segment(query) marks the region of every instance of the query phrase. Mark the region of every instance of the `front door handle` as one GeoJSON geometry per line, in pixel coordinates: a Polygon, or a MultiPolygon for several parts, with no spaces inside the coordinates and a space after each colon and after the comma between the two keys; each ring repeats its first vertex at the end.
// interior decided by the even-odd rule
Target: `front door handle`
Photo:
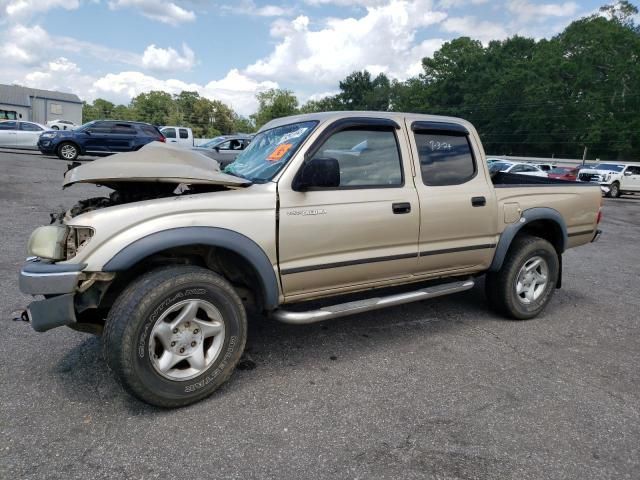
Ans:
{"type": "Polygon", "coordinates": [[[406,214],[411,212],[411,204],[407,202],[403,202],[401,203],[393,203],[392,205],[392,209],[394,214],[406,214]]]}
{"type": "Polygon", "coordinates": [[[481,207],[486,205],[486,199],[484,196],[481,196],[477,197],[472,197],[471,202],[473,207],[481,207]]]}

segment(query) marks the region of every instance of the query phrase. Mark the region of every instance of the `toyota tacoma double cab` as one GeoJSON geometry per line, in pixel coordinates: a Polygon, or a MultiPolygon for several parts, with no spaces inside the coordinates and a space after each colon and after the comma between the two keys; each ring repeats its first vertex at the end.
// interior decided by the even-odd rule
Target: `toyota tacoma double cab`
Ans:
{"type": "Polygon", "coordinates": [[[539,315],[561,284],[562,254],[566,250],[598,239],[601,197],[599,185],[500,173],[490,174],[479,137],[471,123],[455,118],[413,114],[368,112],[330,112],[280,118],[265,125],[235,161],[221,171],[216,162],[196,152],[156,143],[68,170],[63,187],[87,182],[110,188],[109,196],[85,199],[57,216],[58,223],[37,228],[28,240],[28,258],[20,272],[20,288],[24,293],[45,296],[29,304],[27,313],[33,329],[40,332],[62,326],[102,335],[106,362],[128,392],[151,404],[166,407],[184,406],[210,395],[230,376],[242,355],[247,335],[247,310],[291,324],[304,324],[469,290],[483,274],[490,306],[508,318],[523,320],[539,315]]]}

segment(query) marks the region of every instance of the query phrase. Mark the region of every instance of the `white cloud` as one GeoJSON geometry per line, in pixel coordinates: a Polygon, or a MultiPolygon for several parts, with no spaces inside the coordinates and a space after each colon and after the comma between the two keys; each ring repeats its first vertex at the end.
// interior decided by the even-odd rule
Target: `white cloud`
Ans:
{"type": "Polygon", "coordinates": [[[75,93],[82,97],[85,96],[87,91],[91,89],[93,81],[92,77],[83,74],[80,69],[76,64],[64,57],[60,57],[46,63],[38,69],[29,72],[21,78],[14,78],[11,83],[15,83],[36,88],[64,91],[75,93]]]}
{"type": "Polygon", "coordinates": [[[507,5],[508,11],[521,19],[525,19],[531,21],[539,21],[544,20],[548,17],[569,17],[575,15],[579,8],[577,2],[572,2],[540,4],[532,3],[526,0],[508,0],[507,5]]]}
{"type": "Polygon", "coordinates": [[[58,8],[62,8],[68,10],[74,10],[80,7],[80,0],[0,0],[0,18],[6,17],[13,21],[27,19],[37,14],[41,14],[51,9],[58,8]]]}
{"type": "Polygon", "coordinates": [[[233,69],[223,79],[211,81],[205,85],[190,83],[175,79],[164,80],[135,71],[131,71],[108,74],[94,81],[88,96],[92,98],[98,97],[121,103],[126,103],[133,97],[139,94],[153,90],[160,90],[175,94],[185,90],[190,91],[196,91],[207,98],[220,100],[230,105],[240,114],[248,115],[256,110],[257,106],[255,95],[259,92],[272,88],[277,88],[279,84],[269,81],[257,82],[233,69]]]}
{"type": "Polygon", "coordinates": [[[437,3],[439,8],[457,8],[468,5],[482,5],[488,3],[489,0],[441,0],[437,3]]]}
{"type": "Polygon", "coordinates": [[[249,15],[255,16],[270,17],[291,16],[293,12],[292,9],[270,4],[261,6],[257,5],[254,0],[243,0],[230,5],[222,5],[221,10],[234,14],[249,15]]]}
{"type": "Polygon", "coordinates": [[[379,6],[384,5],[389,0],[305,0],[305,3],[312,5],[330,5],[345,6],[362,6],[366,7],[379,6]]]}
{"type": "Polygon", "coordinates": [[[158,47],[154,44],[150,44],[145,50],[142,57],[142,65],[149,70],[160,72],[184,72],[190,70],[196,63],[194,52],[185,44],[182,45],[182,54],[172,48],[165,49],[158,47]]]}
{"type": "Polygon", "coordinates": [[[248,66],[245,71],[248,76],[331,87],[355,70],[370,68],[373,73],[383,72],[395,78],[405,78],[415,70],[416,53],[432,51],[432,47],[441,44],[442,40],[434,39],[424,44],[416,44],[415,37],[419,29],[442,22],[446,17],[446,13],[432,10],[432,2],[428,0],[391,0],[382,6],[367,6],[365,14],[359,18],[328,18],[317,28],[312,28],[310,20],[307,16],[299,16],[290,21],[278,20],[272,24],[271,35],[280,39],[270,55],[248,66]]]}
{"type": "Polygon", "coordinates": [[[77,54],[81,56],[87,56],[103,60],[108,59],[113,62],[135,65],[140,65],[140,55],[107,47],[89,42],[81,41],[68,37],[51,35],[38,24],[31,27],[20,24],[16,24],[4,33],[0,39],[0,60],[4,61],[3,67],[9,63],[14,65],[35,66],[61,52],[77,54]]]}
{"type": "Polygon", "coordinates": [[[168,1],[148,0],[111,0],[108,7],[113,10],[124,8],[133,8],[139,10],[142,15],[150,19],[174,26],[178,25],[182,23],[194,21],[196,17],[194,12],[186,9],[173,2],[168,1]]]}
{"type": "Polygon", "coordinates": [[[485,44],[492,40],[501,40],[507,38],[509,34],[505,27],[501,24],[478,19],[472,16],[467,16],[463,17],[454,17],[446,19],[442,25],[442,29],[447,32],[462,36],[467,36],[479,40],[485,44]]]}

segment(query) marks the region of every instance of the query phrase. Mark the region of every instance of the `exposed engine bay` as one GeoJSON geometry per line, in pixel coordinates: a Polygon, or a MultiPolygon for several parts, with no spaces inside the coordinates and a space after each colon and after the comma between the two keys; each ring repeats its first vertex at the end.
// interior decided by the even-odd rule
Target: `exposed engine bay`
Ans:
{"type": "Polygon", "coordinates": [[[51,213],[51,224],[59,223],[87,212],[123,204],[168,197],[205,193],[245,187],[252,184],[248,180],[221,172],[218,162],[197,152],[157,142],[153,142],[134,152],[120,153],[85,164],[77,162],[71,163],[64,177],[63,188],[79,183],[88,183],[112,189],[108,196],[91,198],[80,201],[66,212],[51,213]]]}

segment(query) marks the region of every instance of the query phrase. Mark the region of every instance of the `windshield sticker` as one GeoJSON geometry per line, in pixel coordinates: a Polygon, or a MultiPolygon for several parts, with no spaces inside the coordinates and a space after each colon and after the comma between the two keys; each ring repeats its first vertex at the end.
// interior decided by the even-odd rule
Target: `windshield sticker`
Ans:
{"type": "Polygon", "coordinates": [[[289,143],[285,143],[277,146],[276,148],[267,158],[268,161],[277,161],[281,159],[289,150],[293,145],[294,144],[289,143]]]}
{"type": "Polygon", "coordinates": [[[279,141],[279,144],[283,144],[285,142],[294,138],[297,138],[303,135],[308,129],[307,127],[302,127],[292,132],[286,133],[288,134],[283,135],[279,141]]]}

